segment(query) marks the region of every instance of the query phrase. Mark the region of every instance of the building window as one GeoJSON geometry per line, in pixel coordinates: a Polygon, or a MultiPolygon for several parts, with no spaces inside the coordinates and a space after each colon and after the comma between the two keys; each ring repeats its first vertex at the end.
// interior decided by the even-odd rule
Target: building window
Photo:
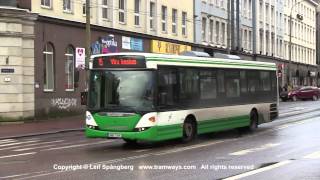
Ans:
{"type": "Polygon", "coordinates": [[[216,32],[216,44],[220,44],[219,38],[220,34],[220,24],[217,20],[216,22],[216,26],[215,24],[216,32]]]}
{"type": "Polygon", "coordinates": [[[225,44],[226,30],[227,31],[225,23],[221,23],[221,29],[222,27],[221,33],[221,37],[222,45],[226,45],[225,44]]]}
{"type": "Polygon", "coordinates": [[[213,36],[214,32],[213,34],[214,28],[214,22],[211,18],[210,20],[209,27],[210,25],[209,30],[209,42],[213,42],[213,36]]]}
{"type": "Polygon", "coordinates": [[[51,8],[51,0],[41,0],[41,6],[49,8],[51,8]]]}
{"type": "Polygon", "coordinates": [[[206,42],[206,32],[207,26],[206,28],[207,22],[207,18],[203,17],[202,20],[202,41],[206,42]]]}
{"type": "Polygon", "coordinates": [[[242,31],[244,32],[243,35],[243,46],[246,51],[247,49],[247,30],[242,31]]]}
{"type": "Polygon", "coordinates": [[[71,0],[63,0],[63,10],[67,12],[72,12],[71,0]]]}
{"type": "Polygon", "coordinates": [[[54,89],[54,51],[53,46],[51,43],[47,43],[45,46],[43,53],[44,57],[44,91],[53,91],[54,89]]]}
{"type": "Polygon", "coordinates": [[[65,56],[66,60],[65,65],[65,90],[68,91],[73,91],[74,89],[74,57],[74,48],[72,46],[68,46],[66,50],[65,56]]]}
{"type": "Polygon", "coordinates": [[[173,34],[177,34],[177,9],[172,9],[172,32],[173,34]]]}
{"type": "Polygon", "coordinates": [[[105,19],[110,19],[108,20],[112,19],[110,17],[110,11],[111,9],[110,10],[111,5],[110,7],[111,3],[110,4],[109,0],[103,0],[102,3],[102,18],[105,19]]]}
{"type": "Polygon", "coordinates": [[[185,36],[186,36],[187,32],[187,13],[186,12],[182,12],[182,35],[185,36]]]}
{"type": "Polygon", "coordinates": [[[126,6],[125,5],[126,1],[124,0],[119,0],[119,22],[121,23],[125,23],[125,8],[126,6]]]}
{"type": "Polygon", "coordinates": [[[162,22],[162,24],[161,22],[162,26],[162,32],[167,32],[167,7],[166,6],[162,6],[161,10],[161,14],[162,18],[161,16],[162,22]]]}
{"type": "Polygon", "coordinates": [[[150,29],[154,30],[155,28],[155,3],[154,2],[150,2],[150,29]]]}
{"type": "Polygon", "coordinates": [[[252,38],[252,32],[251,31],[247,32],[249,33],[248,38],[249,36],[248,45],[248,49],[251,50],[252,50],[252,44],[251,46],[252,38]]]}
{"type": "Polygon", "coordinates": [[[140,11],[140,0],[135,0],[134,13],[134,24],[137,26],[141,25],[140,24],[140,13],[139,15],[140,11]]]}

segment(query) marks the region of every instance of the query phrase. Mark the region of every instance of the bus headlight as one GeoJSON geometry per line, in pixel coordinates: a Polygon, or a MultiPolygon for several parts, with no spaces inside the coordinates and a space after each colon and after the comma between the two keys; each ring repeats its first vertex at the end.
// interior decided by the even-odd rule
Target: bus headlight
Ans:
{"type": "Polygon", "coordinates": [[[95,121],[93,117],[90,112],[87,111],[86,114],[86,125],[89,126],[98,126],[95,121]]]}

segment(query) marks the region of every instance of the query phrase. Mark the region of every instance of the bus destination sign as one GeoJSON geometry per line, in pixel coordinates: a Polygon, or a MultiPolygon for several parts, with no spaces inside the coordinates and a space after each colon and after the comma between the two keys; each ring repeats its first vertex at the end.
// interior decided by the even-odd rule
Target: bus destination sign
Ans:
{"type": "Polygon", "coordinates": [[[146,64],[145,59],[143,56],[133,56],[121,55],[119,56],[106,56],[98,57],[94,58],[93,63],[93,68],[146,68],[146,64]]]}

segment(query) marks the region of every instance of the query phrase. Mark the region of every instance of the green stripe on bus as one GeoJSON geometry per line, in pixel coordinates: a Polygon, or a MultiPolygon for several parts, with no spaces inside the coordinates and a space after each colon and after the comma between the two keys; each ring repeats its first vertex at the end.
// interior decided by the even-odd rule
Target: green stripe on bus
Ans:
{"type": "Polygon", "coordinates": [[[198,121],[198,134],[201,134],[206,133],[219,131],[232,129],[235,128],[249,126],[250,124],[250,120],[249,115],[244,115],[246,116],[240,116],[228,118],[217,119],[201,121],[198,121]]]}
{"type": "Polygon", "coordinates": [[[227,63],[222,61],[214,61],[196,60],[182,59],[166,58],[166,59],[155,57],[157,58],[149,57],[148,57],[147,61],[154,61],[171,62],[189,63],[196,64],[209,64],[224,65],[228,65],[230,66],[235,65],[244,66],[257,67],[270,68],[276,70],[276,66],[275,65],[257,64],[240,63],[230,62],[227,63]]]}

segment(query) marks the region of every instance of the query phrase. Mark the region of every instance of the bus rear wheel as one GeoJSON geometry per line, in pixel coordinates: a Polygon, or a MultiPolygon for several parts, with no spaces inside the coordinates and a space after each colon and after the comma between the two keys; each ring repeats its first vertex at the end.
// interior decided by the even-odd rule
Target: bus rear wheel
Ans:
{"type": "Polygon", "coordinates": [[[186,143],[192,141],[196,136],[196,125],[195,121],[191,120],[192,119],[188,119],[184,122],[183,127],[183,134],[182,141],[186,143]]]}
{"type": "Polygon", "coordinates": [[[253,131],[257,129],[258,127],[258,115],[256,111],[255,110],[251,112],[250,115],[250,126],[248,128],[249,131],[253,131]]]}
{"type": "Polygon", "coordinates": [[[258,114],[256,110],[252,110],[250,114],[250,122],[249,126],[239,128],[240,132],[246,133],[247,132],[251,132],[255,131],[258,127],[258,114]]]}

